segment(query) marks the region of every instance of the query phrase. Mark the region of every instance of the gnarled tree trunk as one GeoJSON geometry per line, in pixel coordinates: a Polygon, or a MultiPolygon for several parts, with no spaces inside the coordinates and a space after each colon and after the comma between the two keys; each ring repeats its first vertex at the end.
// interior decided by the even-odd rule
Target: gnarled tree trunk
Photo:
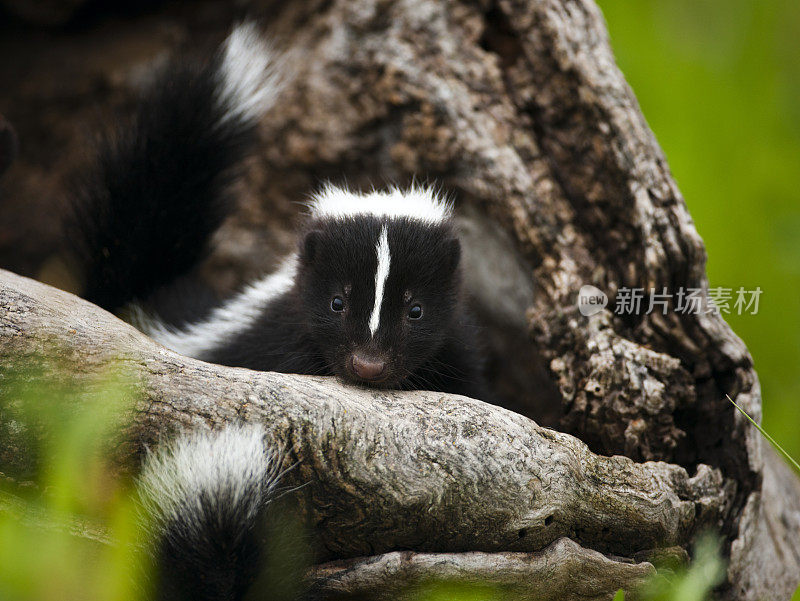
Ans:
{"type": "MultiPolygon", "coordinates": [[[[586,318],[576,308],[579,287],[592,283],[613,298],[621,288],[707,289],[704,248],[659,148],[613,58],[600,12],[590,0],[530,1],[339,0],[330,2],[252,3],[287,49],[292,76],[279,103],[262,127],[263,150],[243,186],[241,211],[226,227],[201,274],[221,291],[270,266],[276,253],[290,247],[295,203],[326,177],[358,187],[422,177],[436,181],[456,199],[466,243],[467,279],[486,327],[493,386],[508,411],[465,399],[425,393],[366,393],[321,379],[253,373],[203,364],[170,354],[97,309],[66,295],[6,273],[0,279],[0,357],[12,364],[52,337],[82,359],[86,374],[119,356],[130,364],[146,391],[127,454],[175,424],[217,425],[234,417],[264,421],[303,467],[293,476],[312,483],[303,500],[318,526],[327,563],[312,571],[314,585],[327,592],[376,591],[431,575],[490,580],[546,598],[609,598],[617,586],[638,581],[652,569],[641,554],[658,547],[688,547],[697,531],[710,526],[723,533],[730,562],[722,596],[733,599],[786,599],[800,579],[800,485],[724,397],[728,394],[753,416],[760,416],[760,387],[746,348],[718,314],[669,312],[620,317],[607,308],[586,318]],[[562,435],[539,427],[528,417],[568,433],[562,435]],[[556,560],[563,569],[541,577],[556,560]]],[[[21,57],[21,65],[3,67],[0,109],[16,126],[23,143],[21,159],[7,177],[2,203],[45,207],[62,174],[75,168],[72,150],[85,144],[86,107],[98,101],[123,107],[134,94],[148,66],[177,41],[222,37],[231,17],[228,8],[206,4],[192,19],[180,18],[180,7],[88,29],[79,40],[69,33],[40,33],[32,40],[7,35],[2,50],[21,57]],[[48,59],[67,51],[80,66],[60,74],[48,59]],[[60,144],[64,152],[45,151],[46,143],[60,144]]],[[[1,225],[4,264],[53,279],[53,264],[42,253],[57,250],[58,240],[46,230],[35,246],[17,238],[18,225],[1,225]]]]}

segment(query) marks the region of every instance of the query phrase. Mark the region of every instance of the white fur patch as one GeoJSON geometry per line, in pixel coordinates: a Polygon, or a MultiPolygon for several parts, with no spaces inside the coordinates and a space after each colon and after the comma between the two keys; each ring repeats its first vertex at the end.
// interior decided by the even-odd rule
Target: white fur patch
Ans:
{"type": "Polygon", "coordinates": [[[250,426],[229,426],[222,430],[198,432],[185,434],[148,456],[139,479],[142,502],[147,514],[158,528],[171,521],[177,521],[188,528],[191,533],[199,535],[209,511],[217,512],[221,515],[237,510],[248,520],[254,519],[264,502],[277,485],[280,462],[276,456],[270,453],[264,443],[262,427],[250,426]]]}
{"type": "Polygon", "coordinates": [[[219,124],[224,124],[231,120],[242,121],[257,121],[271,105],[280,89],[281,73],[276,67],[272,52],[253,23],[244,23],[237,26],[224,42],[222,49],[221,81],[217,91],[217,101],[224,112],[219,124]]]}
{"type": "Polygon", "coordinates": [[[377,264],[375,279],[375,297],[373,310],[371,314],[369,324],[371,335],[374,336],[378,329],[380,320],[380,312],[383,300],[386,281],[389,274],[391,258],[389,248],[387,227],[385,224],[381,230],[380,236],[376,246],[377,264]]]}
{"type": "Polygon", "coordinates": [[[132,307],[132,324],[159,343],[183,355],[202,359],[204,354],[221,346],[238,334],[250,328],[271,301],[292,288],[297,268],[297,256],[293,255],[286,259],[277,271],[252,283],[240,293],[212,311],[206,319],[180,328],[175,328],[165,325],[156,317],[147,314],[137,306],[132,307]]]}
{"type": "Polygon", "coordinates": [[[314,194],[308,206],[313,217],[343,218],[358,215],[368,215],[380,218],[407,218],[433,224],[440,223],[450,218],[452,214],[452,205],[447,199],[443,198],[430,188],[414,186],[406,190],[393,187],[386,191],[375,191],[365,194],[357,193],[328,184],[318,193],[314,194]]]}

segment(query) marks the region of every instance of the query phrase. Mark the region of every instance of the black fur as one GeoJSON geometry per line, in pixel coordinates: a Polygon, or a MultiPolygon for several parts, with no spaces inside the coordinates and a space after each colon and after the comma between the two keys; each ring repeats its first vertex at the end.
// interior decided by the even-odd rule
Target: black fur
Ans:
{"type": "Polygon", "coordinates": [[[244,120],[228,120],[222,127],[219,123],[226,109],[217,100],[222,57],[220,53],[206,64],[189,60],[173,61],[157,75],[140,100],[129,123],[118,128],[100,141],[95,165],[78,186],[66,232],[77,256],[85,287],[84,298],[114,312],[132,300],[142,300],[188,271],[204,254],[209,238],[228,214],[230,207],[229,188],[235,179],[243,159],[254,149],[256,123],[244,120]]]}
{"type": "MultiPolygon", "coordinates": [[[[337,375],[349,381],[402,389],[430,389],[487,398],[474,328],[468,316],[461,287],[460,246],[450,219],[434,222],[407,217],[382,217],[361,213],[345,218],[324,218],[312,215],[302,233],[298,251],[299,267],[292,289],[259,309],[259,317],[238,332],[201,350],[186,351],[208,361],[254,369],[294,373],[337,375]],[[386,226],[392,259],[377,333],[371,335],[368,324],[375,297],[376,247],[382,228],[386,226]],[[357,357],[385,367],[380,377],[367,378],[354,367],[357,357]],[[331,311],[331,299],[338,294],[344,301],[344,312],[331,311]],[[406,315],[413,304],[422,306],[422,318],[413,320],[406,315]]],[[[217,103],[222,61],[220,54],[209,63],[175,62],[158,76],[139,105],[132,123],[108,139],[99,154],[95,173],[82,189],[71,226],[86,279],[85,298],[115,312],[134,302],[152,312],[154,307],[176,307],[174,285],[203,255],[209,239],[229,211],[228,189],[244,156],[253,148],[255,121],[229,121],[220,126],[224,108],[217,103]]],[[[173,311],[156,316],[177,325],[186,320],[173,311]]]]}
{"type": "MultiPolygon", "coordinates": [[[[261,522],[269,517],[265,506],[255,519],[249,519],[240,506],[233,503],[229,495],[223,494],[213,499],[201,494],[197,501],[203,509],[202,522],[189,524],[180,519],[174,520],[165,525],[155,551],[158,568],[156,594],[157,601],[232,601],[243,599],[255,579],[264,560],[263,553],[264,543],[261,522]]],[[[261,494],[254,490],[250,494],[261,494]]]]}
{"type": "MultiPolygon", "coordinates": [[[[461,287],[460,245],[451,220],[431,223],[409,217],[395,218],[358,214],[344,218],[311,217],[300,234],[296,272],[291,288],[257,309],[257,317],[232,335],[192,354],[220,364],[289,373],[337,375],[348,381],[389,388],[435,390],[486,399],[482,360],[461,287]],[[379,328],[372,334],[369,323],[375,302],[376,248],[385,227],[391,259],[381,307],[379,328]],[[362,377],[355,365],[356,356],[383,367],[376,377],[362,377]],[[422,317],[412,319],[408,310],[419,304],[422,317]],[[332,298],[342,298],[342,311],[332,309],[332,298]]],[[[101,144],[94,171],[79,190],[68,230],[85,279],[85,298],[115,312],[133,303],[146,308],[182,305],[170,301],[184,275],[202,258],[210,238],[230,210],[229,189],[244,158],[253,150],[256,119],[222,120],[225,108],[219,102],[221,55],[206,64],[177,61],[160,73],[138,106],[132,121],[101,144]]],[[[162,524],[155,551],[161,578],[157,590],[158,599],[243,600],[249,589],[270,590],[257,573],[267,536],[259,525],[267,515],[267,497],[256,519],[223,492],[199,493],[193,517],[188,509],[162,524]]],[[[178,325],[186,318],[172,311],[157,316],[178,325]]],[[[250,498],[268,493],[259,488],[249,491],[250,498]]],[[[158,338],[157,327],[139,324],[158,338]]]]}
{"type": "Polygon", "coordinates": [[[152,563],[144,573],[150,575],[153,601],[237,601],[247,599],[297,599],[301,596],[302,576],[309,559],[308,539],[293,503],[287,503],[289,490],[279,488],[281,456],[263,445],[263,432],[256,426],[229,426],[221,431],[186,433],[147,456],[139,481],[139,495],[144,532],[151,543],[148,547],[152,563]]]}
{"type": "Polygon", "coordinates": [[[216,363],[259,370],[295,373],[337,375],[348,381],[360,381],[347,364],[354,351],[386,361],[387,372],[379,387],[434,390],[487,398],[475,326],[469,318],[460,286],[460,246],[451,222],[429,225],[407,218],[384,220],[368,215],[351,218],[330,220],[315,219],[310,222],[300,244],[300,265],[294,289],[267,305],[256,323],[223,346],[207,353],[203,358],[216,363]],[[386,224],[392,259],[381,311],[380,326],[374,337],[369,334],[368,321],[373,308],[377,261],[376,246],[382,224],[386,224]],[[345,310],[339,314],[330,309],[333,296],[341,296],[345,301],[345,310]],[[419,320],[407,319],[408,308],[415,304],[421,304],[423,315],[419,320]]]}

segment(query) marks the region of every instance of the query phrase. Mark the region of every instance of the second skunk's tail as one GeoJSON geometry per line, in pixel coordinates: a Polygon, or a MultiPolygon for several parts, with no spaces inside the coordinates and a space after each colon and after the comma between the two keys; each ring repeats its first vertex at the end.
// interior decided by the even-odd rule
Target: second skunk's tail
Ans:
{"type": "Polygon", "coordinates": [[[261,429],[250,427],[229,427],[221,431],[185,435],[147,458],[140,480],[140,489],[156,562],[156,599],[163,601],[237,600],[247,598],[272,598],[273,587],[261,575],[265,557],[269,505],[275,496],[278,477],[278,462],[265,446],[261,429]],[[257,580],[266,590],[252,591],[257,580]]]}
{"type": "Polygon", "coordinates": [[[252,24],[238,25],[211,60],[204,64],[185,60],[172,60],[155,78],[136,107],[132,122],[102,140],[92,171],[79,188],[67,229],[84,281],[84,297],[113,312],[131,301],[143,299],[186,272],[203,256],[209,238],[229,212],[228,191],[244,158],[254,149],[258,120],[274,101],[279,80],[268,49],[252,24]]]}

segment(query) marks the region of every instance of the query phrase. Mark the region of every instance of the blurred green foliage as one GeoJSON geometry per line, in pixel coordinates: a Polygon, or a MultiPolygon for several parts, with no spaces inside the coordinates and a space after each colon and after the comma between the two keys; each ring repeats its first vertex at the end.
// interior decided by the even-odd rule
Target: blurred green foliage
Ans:
{"type": "Polygon", "coordinates": [[[434,583],[423,585],[418,589],[401,596],[400,601],[514,601],[496,588],[491,586],[445,583],[434,583]]]}
{"type": "Polygon", "coordinates": [[[691,563],[687,566],[666,567],[660,568],[658,574],[650,580],[640,592],[642,601],[705,601],[710,598],[713,588],[723,582],[725,575],[725,564],[721,557],[720,549],[721,541],[716,537],[710,534],[699,536],[693,548],[691,563]]]}
{"type": "MultiPolygon", "coordinates": [[[[711,534],[706,534],[699,537],[693,549],[693,559],[689,565],[661,566],[658,573],[646,583],[644,587],[636,592],[636,598],[642,601],[708,601],[714,588],[723,581],[725,574],[725,565],[721,557],[719,540],[711,534]]],[[[625,592],[621,589],[615,596],[613,601],[625,601],[625,592]]]]}
{"type": "Polygon", "coordinates": [[[800,457],[800,373],[800,120],[800,1],[785,0],[597,0],[606,18],[615,55],[665,153],[708,251],[708,273],[712,287],[763,289],[758,315],[725,316],[752,352],[762,385],[765,428],[795,457],[800,457]]]}
{"type": "Polygon", "coordinates": [[[75,599],[90,601],[137,601],[146,595],[146,547],[142,545],[139,514],[128,482],[111,476],[110,449],[119,427],[124,423],[126,399],[130,399],[130,386],[118,375],[110,375],[101,381],[78,383],[68,377],[46,380],[41,376],[47,372],[60,373],[58,367],[44,363],[23,373],[0,371],[0,422],[4,427],[0,435],[0,450],[29,458],[24,461],[5,460],[0,467],[0,599],[19,601],[59,601],[75,599]]]}
{"type": "MultiPolygon", "coordinates": [[[[151,598],[158,578],[153,561],[152,523],[148,522],[135,482],[121,474],[113,459],[139,391],[131,379],[115,372],[94,380],[71,378],[69,366],[38,358],[20,371],[0,367],[0,601],[144,601],[151,598]]],[[[264,568],[258,573],[263,585],[248,599],[296,599],[304,570],[310,561],[307,533],[296,515],[277,499],[266,534],[269,541],[264,568]]]]}

